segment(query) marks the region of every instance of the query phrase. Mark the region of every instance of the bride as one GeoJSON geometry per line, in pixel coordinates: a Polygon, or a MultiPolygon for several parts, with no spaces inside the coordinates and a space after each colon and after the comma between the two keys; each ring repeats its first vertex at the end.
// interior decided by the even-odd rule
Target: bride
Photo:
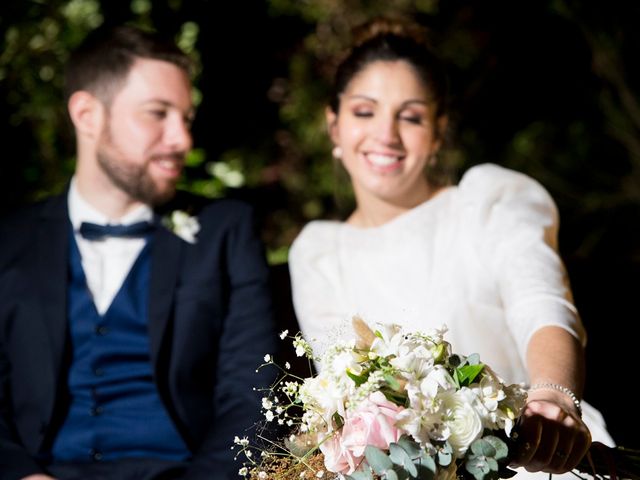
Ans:
{"type": "Polygon", "coordinates": [[[509,383],[523,382],[529,386],[528,400],[518,432],[519,446],[513,465],[518,466],[521,477],[532,472],[565,473],[577,466],[593,439],[614,446],[599,412],[580,399],[585,379],[584,351],[586,334],[573,302],[564,266],[557,252],[558,213],[552,198],[540,184],[528,176],[489,163],[468,169],[457,186],[438,184],[432,176],[447,124],[445,108],[446,79],[436,58],[413,25],[377,19],[361,28],[354,44],[336,71],[334,92],[326,114],[334,154],[349,174],[357,205],[345,222],[315,221],[307,225],[292,245],[289,262],[295,311],[305,337],[319,349],[348,332],[350,318],[357,313],[370,323],[399,323],[407,330],[425,330],[447,324],[451,344],[463,354],[476,353],[509,383]]]}

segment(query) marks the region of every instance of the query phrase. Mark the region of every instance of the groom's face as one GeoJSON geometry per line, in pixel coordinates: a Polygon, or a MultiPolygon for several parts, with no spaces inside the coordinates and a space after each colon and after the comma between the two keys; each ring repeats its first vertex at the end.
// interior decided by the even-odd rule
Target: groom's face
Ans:
{"type": "Polygon", "coordinates": [[[161,204],[172,197],[183,168],[185,156],[192,146],[190,129],[193,112],[190,82],[186,72],[169,62],[139,58],[133,65],[124,86],[113,98],[106,111],[104,127],[98,140],[96,154],[99,167],[112,184],[133,199],[151,205],[161,204]]]}

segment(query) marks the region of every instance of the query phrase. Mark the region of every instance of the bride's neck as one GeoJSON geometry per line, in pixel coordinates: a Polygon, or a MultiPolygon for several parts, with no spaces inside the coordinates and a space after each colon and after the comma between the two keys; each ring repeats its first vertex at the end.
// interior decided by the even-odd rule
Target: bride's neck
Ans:
{"type": "Polygon", "coordinates": [[[347,223],[353,226],[364,228],[380,226],[388,222],[432,198],[440,189],[430,187],[420,191],[410,197],[399,200],[385,199],[371,195],[359,195],[356,191],[356,198],[357,204],[356,208],[347,220],[347,223]]]}

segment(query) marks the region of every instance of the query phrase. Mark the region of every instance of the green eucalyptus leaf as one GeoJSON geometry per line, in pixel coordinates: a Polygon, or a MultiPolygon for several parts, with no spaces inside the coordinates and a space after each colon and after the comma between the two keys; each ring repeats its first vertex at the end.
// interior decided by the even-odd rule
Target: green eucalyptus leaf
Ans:
{"type": "Polygon", "coordinates": [[[418,465],[419,465],[434,473],[435,474],[437,470],[436,462],[435,462],[434,458],[430,456],[427,452],[423,451],[418,459],[418,465]]]}
{"type": "Polygon", "coordinates": [[[482,472],[479,472],[473,475],[476,480],[486,480],[485,477],[485,475],[489,475],[482,472]]]}
{"type": "Polygon", "coordinates": [[[376,447],[370,445],[365,448],[365,456],[369,464],[376,474],[382,475],[385,471],[393,468],[393,463],[387,455],[380,449],[376,447]]]}
{"type": "Polygon", "coordinates": [[[508,445],[500,438],[492,435],[484,437],[484,440],[490,444],[494,448],[496,453],[492,456],[498,460],[505,459],[508,457],[508,451],[509,453],[508,445]]]}
{"type": "Polygon", "coordinates": [[[490,469],[491,470],[497,472],[499,469],[499,465],[496,459],[494,458],[486,458],[487,463],[490,469]]]}
{"type": "Polygon", "coordinates": [[[415,458],[419,456],[422,452],[418,443],[413,440],[407,435],[402,435],[397,443],[411,458],[415,458]]]}
{"type": "Polygon", "coordinates": [[[445,467],[450,465],[453,459],[453,450],[450,444],[447,441],[444,446],[439,450],[437,454],[438,464],[445,467]]]}
{"type": "Polygon", "coordinates": [[[417,469],[413,463],[411,458],[404,449],[395,443],[391,443],[389,447],[390,453],[389,457],[394,464],[401,467],[410,474],[412,478],[416,478],[417,474],[417,469]]]}
{"type": "Polygon", "coordinates": [[[475,365],[480,364],[480,358],[479,354],[475,353],[473,353],[466,358],[467,363],[470,365],[475,365]]]}
{"type": "Polygon", "coordinates": [[[495,457],[497,452],[493,445],[488,441],[482,438],[476,440],[471,444],[470,448],[473,454],[482,456],[491,457],[495,457]]]}
{"type": "Polygon", "coordinates": [[[397,473],[394,470],[390,469],[389,469],[384,472],[384,478],[387,480],[399,480],[397,473]]]}
{"type": "Polygon", "coordinates": [[[369,468],[363,470],[354,472],[350,475],[345,475],[345,480],[373,480],[373,476],[369,468]]]}
{"type": "Polygon", "coordinates": [[[491,469],[487,462],[485,457],[479,456],[475,456],[467,459],[465,463],[465,469],[470,473],[475,476],[480,473],[483,474],[487,474],[491,469]]]}

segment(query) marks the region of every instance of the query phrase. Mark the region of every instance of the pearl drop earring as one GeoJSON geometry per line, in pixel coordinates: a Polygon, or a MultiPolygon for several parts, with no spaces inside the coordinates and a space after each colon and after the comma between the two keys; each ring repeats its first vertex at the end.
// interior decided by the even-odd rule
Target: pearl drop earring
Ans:
{"type": "Polygon", "coordinates": [[[332,154],[335,159],[341,159],[343,152],[341,147],[337,146],[335,146],[332,151],[332,154]]]}

